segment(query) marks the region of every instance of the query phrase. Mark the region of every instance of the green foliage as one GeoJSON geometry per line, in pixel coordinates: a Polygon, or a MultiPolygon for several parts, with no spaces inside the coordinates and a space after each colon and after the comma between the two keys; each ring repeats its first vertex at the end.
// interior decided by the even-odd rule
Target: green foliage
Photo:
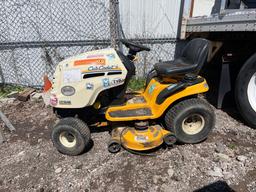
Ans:
{"type": "Polygon", "coordinates": [[[129,83],[128,85],[129,86],[127,87],[133,91],[138,91],[144,88],[146,80],[143,78],[132,78],[129,83]]]}
{"type": "Polygon", "coordinates": [[[16,91],[20,92],[20,91],[24,90],[24,87],[11,85],[5,85],[7,86],[0,87],[0,98],[4,98],[5,97],[10,93],[14,91],[16,91]]]}
{"type": "Polygon", "coordinates": [[[236,147],[237,146],[233,143],[230,143],[227,145],[230,149],[234,150],[236,147]]]}

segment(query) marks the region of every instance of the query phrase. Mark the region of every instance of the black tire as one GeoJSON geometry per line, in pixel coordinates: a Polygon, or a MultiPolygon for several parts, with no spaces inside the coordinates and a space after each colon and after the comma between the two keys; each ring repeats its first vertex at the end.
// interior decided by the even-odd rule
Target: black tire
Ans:
{"type": "Polygon", "coordinates": [[[112,140],[111,140],[108,145],[108,151],[111,153],[118,153],[121,149],[121,145],[118,141],[112,140]]]}
{"type": "Polygon", "coordinates": [[[168,146],[172,146],[176,143],[177,139],[175,135],[173,134],[169,134],[165,135],[163,139],[165,144],[168,146]]]}
{"type": "MultiPolygon", "coordinates": [[[[165,120],[166,128],[170,131],[174,133],[177,139],[180,143],[198,143],[206,139],[208,135],[214,127],[215,125],[215,114],[213,110],[209,104],[205,101],[198,98],[194,98],[190,99],[184,100],[171,107],[167,112],[165,116],[165,120]],[[183,131],[186,129],[182,127],[184,127],[186,122],[190,118],[194,118],[194,116],[196,117],[198,116],[202,122],[199,128],[198,127],[198,131],[193,134],[183,131]]],[[[186,126],[190,126],[190,124],[186,124],[186,126]]]]}
{"type": "Polygon", "coordinates": [[[84,122],[79,119],[70,117],[66,118],[60,120],[53,128],[51,136],[53,144],[57,149],[60,152],[64,154],[73,156],[78,155],[85,151],[85,150],[90,148],[90,142],[91,140],[90,131],[88,127],[84,122]],[[71,141],[73,138],[73,142],[75,139],[75,144],[74,144],[70,146],[69,147],[64,145],[62,139],[60,138],[66,138],[65,141],[69,135],[70,138],[71,136],[71,141]]]}
{"type": "Polygon", "coordinates": [[[249,58],[240,70],[236,80],[235,95],[235,97],[237,108],[245,121],[250,126],[255,129],[256,127],[256,111],[254,111],[249,101],[248,95],[247,91],[249,83],[252,77],[256,72],[256,54],[255,54],[250,58],[249,58]]]}

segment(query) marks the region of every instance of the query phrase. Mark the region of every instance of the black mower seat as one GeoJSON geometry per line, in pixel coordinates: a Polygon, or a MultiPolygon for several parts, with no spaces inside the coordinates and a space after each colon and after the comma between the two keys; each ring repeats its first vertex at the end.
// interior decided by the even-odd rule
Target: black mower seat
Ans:
{"type": "Polygon", "coordinates": [[[179,59],[171,61],[167,61],[155,64],[155,70],[158,72],[156,73],[162,75],[166,76],[176,74],[185,74],[190,72],[193,68],[191,64],[183,59],[184,58],[179,58],[179,59]]]}
{"type": "Polygon", "coordinates": [[[167,76],[180,75],[184,75],[188,73],[191,73],[198,74],[206,60],[208,55],[209,49],[209,41],[205,39],[199,38],[197,38],[190,41],[183,50],[181,56],[175,60],[162,62],[155,64],[154,68],[157,73],[158,76],[167,76]]]}

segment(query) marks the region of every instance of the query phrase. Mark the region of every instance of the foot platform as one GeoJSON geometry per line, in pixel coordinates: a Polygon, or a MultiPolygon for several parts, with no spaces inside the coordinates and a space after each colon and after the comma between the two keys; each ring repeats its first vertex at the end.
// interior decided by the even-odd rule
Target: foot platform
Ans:
{"type": "Polygon", "coordinates": [[[110,117],[117,118],[122,117],[126,117],[143,116],[152,116],[152,112],[150,108],[136,108],[138,109],[122,110],[118,110],[110,112],[109,113],[110,117]]]}

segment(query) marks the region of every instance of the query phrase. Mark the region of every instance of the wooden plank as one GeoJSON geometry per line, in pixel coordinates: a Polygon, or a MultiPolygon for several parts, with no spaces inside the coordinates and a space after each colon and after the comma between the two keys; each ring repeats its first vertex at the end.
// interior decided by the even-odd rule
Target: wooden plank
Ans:
{"type": "Polygon", "coordinates": [[[6,116],[0,111],[0,117],[5,124],[11,132],[16,131],[15,127],[14,127],[6,116]]]}
{"type": "Polygon", "coordinates": [[[27,101],[29,99],[31,94],[36,91],[35,89],[31,88],[26,88],[25,90],[20,93],[19,92],[18,99],[18,100],[26,102],[24,101],[27,101]]]}

